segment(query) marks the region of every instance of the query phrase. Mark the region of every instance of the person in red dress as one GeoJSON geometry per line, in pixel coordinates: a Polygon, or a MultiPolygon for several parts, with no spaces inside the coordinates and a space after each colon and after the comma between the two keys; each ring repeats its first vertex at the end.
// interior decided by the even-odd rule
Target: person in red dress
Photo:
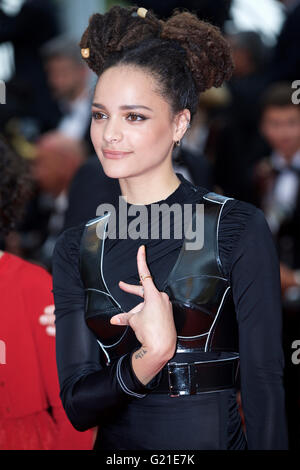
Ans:
{"type": "MultiPolygon", "coordinates": [[[[52,277],[45,269],[4,251],[0,251],[0,450],[53,450],[92,449],[94,430],[81,433],[75,430],[68,421],[60,400],[58,379],[55,358],[55,341],[53,330],[47,330],[40,318],[53,313],[52,277]]],[[[29,188],[29,181],[23,161],[10,151],[4,144],[0,141],[0,234],[4,237],[13,229],[21,213],[29,188]]]]}

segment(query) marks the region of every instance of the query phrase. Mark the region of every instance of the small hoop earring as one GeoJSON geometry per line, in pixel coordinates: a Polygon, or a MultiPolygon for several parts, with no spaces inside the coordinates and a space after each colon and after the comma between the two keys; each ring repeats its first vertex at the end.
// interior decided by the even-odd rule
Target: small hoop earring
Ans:
{"type": "Polygon", "coordinates": [[[175,142],[175,146],[180,146],[180,140],[179,140],[175,142]]]}

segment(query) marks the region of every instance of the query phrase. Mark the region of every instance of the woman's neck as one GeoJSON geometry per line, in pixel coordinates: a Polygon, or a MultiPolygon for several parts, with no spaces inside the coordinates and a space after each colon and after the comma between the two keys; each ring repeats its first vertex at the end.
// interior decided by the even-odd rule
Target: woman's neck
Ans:
{"type": "Polygon", "coordinates": [[[120,186],[122,195],[128,204],[141,205],[145,205],[157,202],[165,199],[177,189],[181,182],[177,176],[173,171],[167,174],[155,175],[155,178],[151,178],[151,175],[147,174],[129,178],[119,179],[120,186]]]}

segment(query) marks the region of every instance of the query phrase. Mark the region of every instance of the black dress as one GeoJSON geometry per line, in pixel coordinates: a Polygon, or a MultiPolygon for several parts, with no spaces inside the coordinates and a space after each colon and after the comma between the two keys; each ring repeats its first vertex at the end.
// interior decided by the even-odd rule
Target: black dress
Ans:
{"type": "MultiPolygon", "coordinates": [[[[107,366],[103,365],[103,356],[95,336],[86,325],[84,317],[85,295],[79,267],[79,247],[85,224],[69,229],[62,234],[57,242],[53,258],[53,290],[55,299],[57,360],[62,402],[70,420],[77,429],[82,431],[94,426],[99,426],[95,449],[166,449],[199,450],[226,449],[287,449],[287,440],[283,380],[284,361],[281,341],[281,306],[279,268],[277,256],[271,235],[262,212],[250,204],[235,200],[230,200],[225,204],[220,221],[218,233],[219,252],[224,271],[230,279],[238,324],[239,332],[241,383],[242,401],[247,431],[245,436],[243,431],[236,401],[236,389],[175,398],[151,392],[158,382],[158,376],[145,386],[136,377],[131,366],[131,352],[125,356],[121,364],[122,388],[117,379],[117,360],[107,366]]],[[[119,280],[134,284],[139,282],[136,261],[137,248],[142,244],[146,244],[147,262],[157,288],[162,291],[165,281],[179,254],[184,239],[176,239],[171,232],[171,239],[105,239],[103,273],[109,291],[126,312],[141,301],[140,297],[124,292],[117,286],[119,280]]],[[[195,193],[187,180],[178,174],[182,184],[166,199],[158,202],[167,204],[195,202],[195,193]]],[[[201,188],[197,196],[199,204],[206,190],[201,188]]]]}

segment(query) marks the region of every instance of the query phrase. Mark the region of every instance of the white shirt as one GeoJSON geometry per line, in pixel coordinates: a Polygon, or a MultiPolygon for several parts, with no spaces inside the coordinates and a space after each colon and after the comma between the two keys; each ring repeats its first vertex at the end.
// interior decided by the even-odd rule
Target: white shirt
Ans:
{"type": "Polygon", "coordinates": [[[75,100],[69,105],[69,111],[60,121],[58,125],[57,129],[65,135],[71,138],[77,139],[81,139],[84,137],[91,118],[91,99],[86,93],[75,100]]]}
{"type": "Polygon", "coordinates": [[[292,214],[296,206],[300,180],[299,176],[300,172],[300,150],[294,154],[289,164],[284,157],[277,152],[273,152],[271,156],[271,162],[273,167],[280,172],[276,179],[273,186],[264,199],[265,215],[271,230],[274,234],[277,232],[282,222],[292,214]]]}

